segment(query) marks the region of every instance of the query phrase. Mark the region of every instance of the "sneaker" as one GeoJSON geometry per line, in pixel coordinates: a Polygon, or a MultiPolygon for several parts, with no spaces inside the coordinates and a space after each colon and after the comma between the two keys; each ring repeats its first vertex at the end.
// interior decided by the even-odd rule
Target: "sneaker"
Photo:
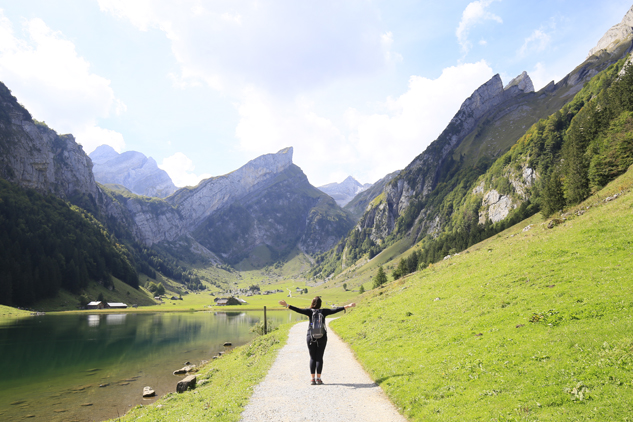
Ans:
{"type": "Polygon", "coordinates": [[[311,385],[316,385],[317,383],[313,378],[311,381],[311,385]]]}
{"type": "Polygon", "coordinates": [[[320,378],[316,380],[316,384],[321,385],[323,385],[323,382],[320,378]]]}

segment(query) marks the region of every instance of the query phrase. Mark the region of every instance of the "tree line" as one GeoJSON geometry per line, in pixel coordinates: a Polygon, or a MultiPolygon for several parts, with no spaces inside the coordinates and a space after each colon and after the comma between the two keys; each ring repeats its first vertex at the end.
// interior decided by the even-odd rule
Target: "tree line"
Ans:
{"type": "Polygon", "coordinates": [[[122,245],[112,241],[107,232],[90,214],[51,195],[43,195],[32,189],[24,189],[13,185],[4,179],[0,179],[0,303],[17,306],[29,306],[38,300],[55,296],[60,288],[78,294],[91,280],[112,288],[111,274],[133,287],[138,288],[138,276],[131,262],[129,251],[122,245]]]}

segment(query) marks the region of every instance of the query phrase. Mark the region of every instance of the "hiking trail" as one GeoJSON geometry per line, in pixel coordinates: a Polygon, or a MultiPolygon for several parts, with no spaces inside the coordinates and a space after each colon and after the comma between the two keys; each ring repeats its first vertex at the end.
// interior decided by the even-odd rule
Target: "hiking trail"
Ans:
{"type": "Polygon", "coordinates": [[[310,385],[309,356],[306,344],[307,321],[296,324],[291,328],[287,344],[280,350],[276,359],[264,380],[254,388],[254,392],[242,415],[241,422],[252,422],[267,421],[284,422],[307,421],[313,422],[356,421],[406,422],[378,385],[374,383],[355,358],[349,347],[329,328],[328,333],[328,342],[324,357],[323,385],[310,385]]]}

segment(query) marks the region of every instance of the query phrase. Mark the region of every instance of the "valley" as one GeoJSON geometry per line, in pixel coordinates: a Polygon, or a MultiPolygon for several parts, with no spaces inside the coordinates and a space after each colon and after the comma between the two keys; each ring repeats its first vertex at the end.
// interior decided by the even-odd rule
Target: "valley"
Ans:
{"type": "MultiPolygon", "coordinates": [[[[297,318],[278,303],[282,300],[304,309],[318,295],[327,308],[358,302],[330,326],[347,343],[365,370],[407,420],[489,420],[493,421],[628,420],[633,412],[633,279],[633,7],[571,72],[537,90],[527,71],[504,83],[500,74],[492,75],[463,101],[442,131],[402,168],[377,177],[375,183],[361,183],[352,176],[317,187],[295,161],[295,146],[249,156],[242,165],[220,175],[202,178],[194,185],[177,187],[163,164],[139,151],[120,152],[105,143],[88,154],[72,134],[61,134],[30,113],[6,84],[0,82],[0,361],[5,363],[0,418],[31,418],[32,390],[45,398],[32,417],[89,420],[126,416],[121,420],[180,420],[189,418],[237,421],[255,386],[263,379],[297,318]],[[201,363],[196,390],[182,394],[172,393],[173,375],[164,368],[191,357],[201,363]],[[157,404],[141,401],[131,375],[159,385],[157,404]],[[119,391],[108,390],[97,410],[100,385],[119,382],[119,391]],[[83,382],[93,368],[105,368],[98,382],[83,382]],[[263,333],[264,309],[268,314],[269,332],[263,333]],[[124,308],[93,309],[113,302],[124,308]]],[[[394,146],[387,136],[379,147],[387,155],[394,146]]]]}

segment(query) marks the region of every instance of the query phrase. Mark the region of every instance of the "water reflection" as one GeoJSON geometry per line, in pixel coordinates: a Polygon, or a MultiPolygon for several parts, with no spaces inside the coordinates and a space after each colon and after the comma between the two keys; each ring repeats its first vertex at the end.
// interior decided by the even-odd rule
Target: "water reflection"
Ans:
{"type": "Polygon", "coordinates": [[[98,327],[100,322],[100,315],[89,315],[87,316],[88,326],[91,327],[98,327]]]}
{"type": "MultiPolygon", "coordinates": [[[[0,327],[0,420],[20,420],[27,415],[36,415],[29,420],[41,421],[84,420],[98,420],[115,417],[123,413],[131,406],[144,403],[141,394],[143,385],[151,385],[159,396],[174,391],[178,378],[171,373],[188,361],[196,364],[209,359],[224,349],[223,342],[230,342],[237,346],[250,340],[254,335],[249,329],[263,318],[263,312],[219,312],[205,313],[50,315],[20,320],[13,324],[0,327]]],[[[267,312],[275,327],[291,318],[300,319],[301,315],[285,312],[267,312]]]]}
{"type": "Polygon", "coordinates": [[[125,314],[107,314],[106,317],[106,324],[109,325],[120,325],[124,324],[127,315],[125,314]]]}

